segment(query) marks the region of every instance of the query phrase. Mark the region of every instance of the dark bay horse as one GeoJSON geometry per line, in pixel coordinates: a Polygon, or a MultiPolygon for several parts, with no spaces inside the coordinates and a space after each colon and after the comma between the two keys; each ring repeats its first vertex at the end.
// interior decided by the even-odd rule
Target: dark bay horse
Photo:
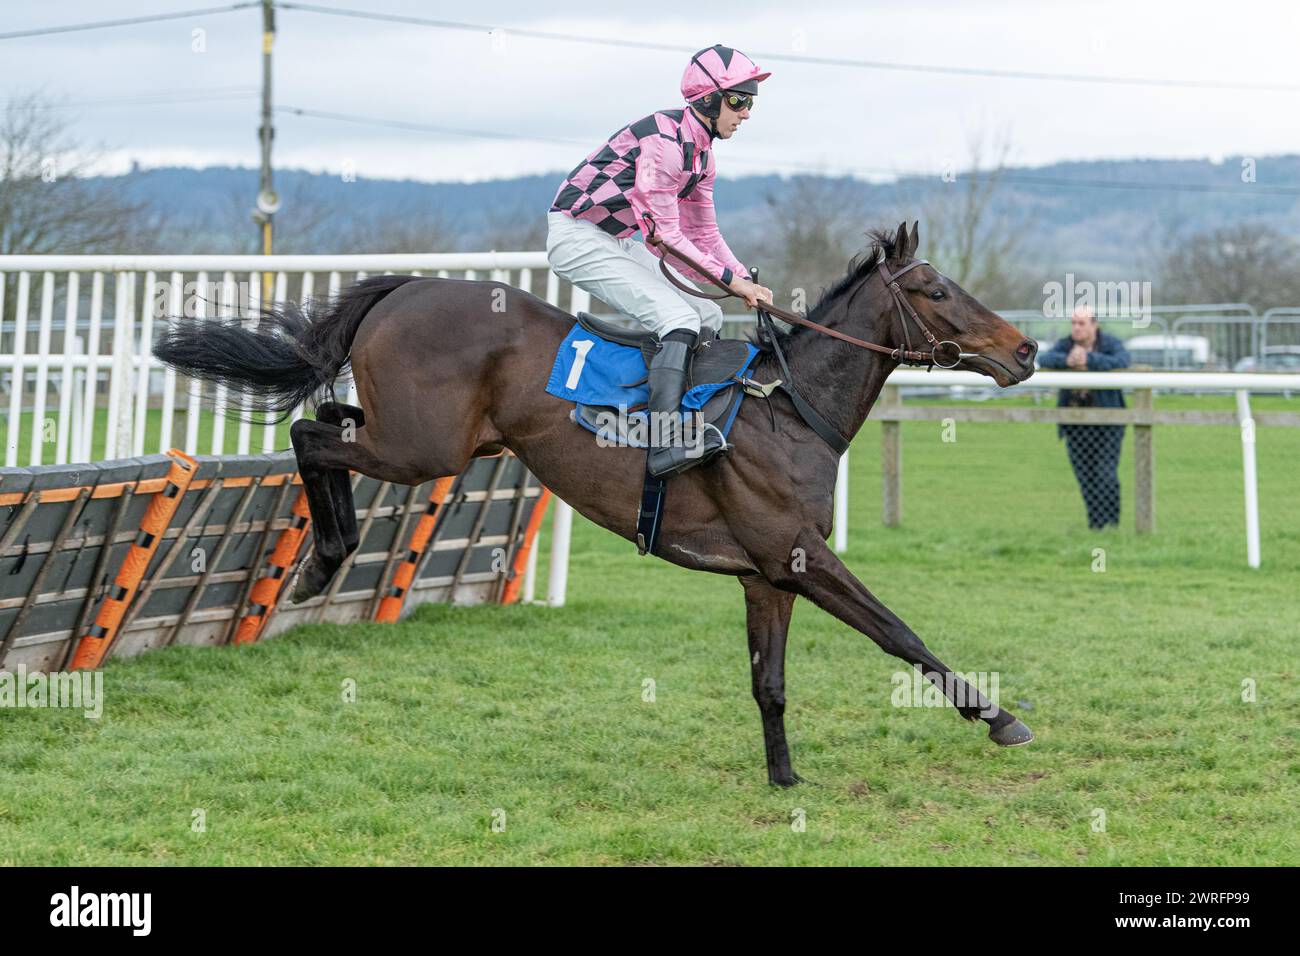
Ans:
{"type": "MultiPolygon", "coordinates": [[[[643,449],[598,447],[594,436],[569,420],[570,404],[544,393],[553,360],[574,318],[546,301],[500,282],[376,275],[347,290],[333,303],[264,311],[255,331],[238,320],[178,320],[160,338],[153,352],[161,361],[188,375],[225,384],[250,396],[255,408],[283,413],[328,389],[350,361],[362,408],[327,402],[290,429],[313,520],[315,550],[298,573],[294,601],[320,593],[359,540],[348,469],[382,480],[411,485],[461,472],[472,458],[510,449],[549,489],[593,522],[634,541],[646,462],[643,449]]],[[[769,781],[785,787],[797,783],[786,742],[784,656],[793,602],[802,595],[914,667],[945,692],[965,719],[986,721],[992,741],[1005,746],[1028,743],[1034,736],[1022,722],[969,687],[853,575],[828,546],[839,455],[803,421],[786,396],[777,391],[768,402],[746,400],[728,438],[735,446],[727,456],[671,479],[657,552],[678,566],[737,577],[745,593],[753,693],[762,716],[769,781]]],[[[983,373],[1004,387],[1030,377],[1036,344],[927,264],[916,264],[917,231],[902,225],[895,236],[873,232],[873,244],[807,316],[827,327],[878,344],[902,347],[904,302],[920,323],[961,347],[960,367],[983,373]],[[898,304],[882,277],[902,270],[898,304]]],[[[779,338],[802,396],[845,438],[856,434],[898,360],[812,329],[799,328],[779,338]]],[[[770,348],[750,374],[762,383],[781,376],[770,348]]]]}

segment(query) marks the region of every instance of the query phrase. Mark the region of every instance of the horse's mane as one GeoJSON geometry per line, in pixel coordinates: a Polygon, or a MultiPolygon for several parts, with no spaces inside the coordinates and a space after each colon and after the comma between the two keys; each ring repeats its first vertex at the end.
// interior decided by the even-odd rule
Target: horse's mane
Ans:
{"type": "MultiPolygon", "coordinates": [[[[893,257],[896,251],[895,236],[882,229],[871,229],[867,235],[871,243],[868,248],[851,259],[844,276],[823,290],[817,302],[807,314],[808,320],[817,321],[840,299],[856,288],[872,274],[881,260],[893,257]]],[[[783,349],[792,338],[807,330],[801,326],[795,326],[787,331],[777,326],[777,337],[783,349]]],[[[770,351],[770,345],[756,340],[756,332],[750,332],[748,338],[761,351],[770,351]]]]}

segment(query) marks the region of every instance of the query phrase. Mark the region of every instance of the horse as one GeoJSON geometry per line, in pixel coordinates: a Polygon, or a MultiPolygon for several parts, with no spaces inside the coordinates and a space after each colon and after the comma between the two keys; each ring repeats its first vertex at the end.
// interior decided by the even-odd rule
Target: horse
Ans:
{"type": "MultiPolygon", "coordinates": [[[[241,391],[255,410],[288,414],[306,400],[333,394],[334,380],[350,366],[361,407],[329,401],[317,404],[316,419],[297,419],[289,429],[312,519],[315,545],[298,570],[290,599],[298,603],[321,592],[359,541],[349,471],[408,486],[460,473],[473,458],[511,451],[551,491],[597,525],[634,542],[647,463],[643,449],[597,446],[594,436],[571,422],[569,404],[544,393],[556,351],[575,321],[572,315],[531,294],[501,282],[384,274],[363,279],[332,301],[263,308],[255,329],[238,319],[175,319],[152,349],[158,360],[182,373],[241,391]]],[[[753,695],[760,711],[769,783],[787,788],[803,781],[793,769],[785,731],[785,652],[794,601],[803,596],[925,675],[968,721],[984,720],[996,745],[1018,746],[1034,739],[1024,723],[971,688],[929,650],[916,634],[869,591],[828,547],[839,453],[810,426],[792,395],[777,390],[766,402],[745,400],[731,429],[729,453],[671,479],[655,553],[680,567],[734,577],[743,588],[753,695]]],[[[903,223],[894,234],[872,230],[869,249],[851,260],[846,275],[823,294],[802,325],[772,331],[748,375],[759,381],[782,374],[799,382],[795,393],[845,440],[857,433],[892,370],[907,359],[980,372],[1005,388],[1032,375],[1037,344],[916,255],[920,226],[903,223]],[[930,353],[911,352],[904,307],[935,347],[930,353]]]]}

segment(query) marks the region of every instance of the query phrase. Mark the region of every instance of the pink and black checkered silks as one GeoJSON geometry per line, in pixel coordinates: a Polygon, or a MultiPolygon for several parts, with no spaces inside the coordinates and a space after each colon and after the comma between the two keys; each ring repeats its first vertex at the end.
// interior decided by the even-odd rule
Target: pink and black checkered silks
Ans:
{"type": "MultiPolygon", "coordinates": [[[[550,210],[588,220],[618,240],[652,229],[654,234],[697,260],[707,269],[729,282],[732,274],[746,269],[720,236],[713,204],[713,185],[716,173],[709,133],[689,109],[659,111],[622,128],[574,169],[559,188],[550,210]],[[654,222],[652,227],[645,223],[647,215],[654,222]]],[[[706,277],[679,266],[680,271],[695,281],[707,281],[706,277]]]]}
{"type": "MultiPolygon", "coordinates": [[[[685,145],[680,130],[686,110],[669,110],[650,115],[620,129],[609,140],[586,157],[569,175],[558,190],[550,211],[566,212],[576,218],[589,220],[617,239],[635,234],[641,225],[627,195],[636,187],[637,162],[643,151],[642,142],[652,137],[661,137],[672,142],[683,159],[677,166],[685,165],[685,145]]],[[[658,144],[652,144],[652,151],[658,158],[664,158],[658,144]]],[[[706,162],[709,158],[706,150],[701,158],[706,162]]]]}

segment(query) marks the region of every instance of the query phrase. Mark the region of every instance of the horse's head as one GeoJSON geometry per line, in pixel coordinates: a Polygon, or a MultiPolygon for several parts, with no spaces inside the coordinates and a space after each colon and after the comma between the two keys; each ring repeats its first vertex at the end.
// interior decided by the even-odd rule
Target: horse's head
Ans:
{"type": "Polygon", "coordinates": [[[928,351],[934,345],[926,340],[924,330],[929,330],[942,345],[934,351],[939,366],[972,370],[989,376],[1002,387],[1024,381],[1033,374],[1037,343],[976,300],[956,283],[927,263],[912,266],[919,243],[919,223],[914,223],[910,232],[905,221],[892,238],[885,234],[876,234],[875,238],[885,265],[883,275],[896,275],[903,302],[896,305],[887,294],[885,300],[893,319],[891,340],[900,347],[909,340],[913,349],[928,351]]]}

